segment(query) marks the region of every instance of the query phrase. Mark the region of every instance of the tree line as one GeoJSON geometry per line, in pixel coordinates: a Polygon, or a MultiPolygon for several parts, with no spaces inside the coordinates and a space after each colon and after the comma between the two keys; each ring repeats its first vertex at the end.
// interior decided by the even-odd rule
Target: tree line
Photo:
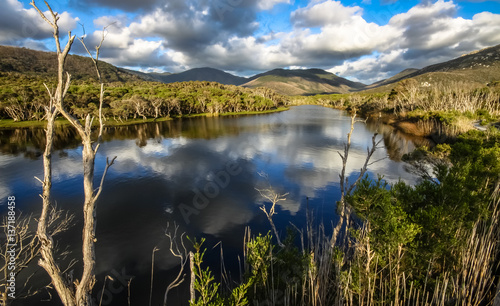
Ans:
{"type": "MultiPolygon", "coordinates": [[[[205,113],[216,115],[229,112],[263,111],[289,104],[289,98],[279,94],[267,88],[250,89],[237,86],[204,81],[192,81],[166,84],[154,82],[115,82],[108,84],[104,96],[102,113],[105,119],[112,118],[119,121],[125,121],[132,118],[154,118],[171,117],[205,113]]],[[[2,72],[0,76],[0,117],[13,119],[14,121],[45,120],[45,108],[49,102],[43,79],[33,76],[10,72],[2,72]]],[[[74,116],[83,119],[89,114],[97,117],[100,89],[97,83],[86,80],[75,81],[69,88],[67,97],[65,102],[70,113],[74,116]]],[[[48,84],[49,90],[52,84],[48,84]]]]}

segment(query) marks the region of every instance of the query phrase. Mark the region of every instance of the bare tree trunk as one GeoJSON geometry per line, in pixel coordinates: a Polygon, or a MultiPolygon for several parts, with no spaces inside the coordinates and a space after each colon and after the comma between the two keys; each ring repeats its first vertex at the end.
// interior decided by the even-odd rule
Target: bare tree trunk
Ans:
{"type": "Polygon", "coordinates": [[[346,213],[345,201],[346,191],[348,183],[348,180],[345,176],[346,167],[351,143],[351,139],[352,133],[354,129],[354,125],[356,116],[355,112],[351,117],[351,127],[349,132],[347,135],[347,142],[344,146],[344,154],[338,153],[342,160],[342,169],[340,175],[340,182],[341,196],[340,201],[337,202],[337,212],[339,215],[339,221],[335,227],[333,231],[331,243],[332,248],[336,244],[337,240],[343,225],[346,213]]]}
{"type": "Polygon", "coordinates": [[[43,192],[42,196],[43,204],[41,215],[38,223],[37,232],[38,237],[41,243],[40,251],[41,255],[41,259],[39,261],[39,265],[45,269],[51,278],[54,287],[61,299],[64,305],[75,305],[74,300],[74,296],[70,288],[70,284],[67,283],[54,259],[54,249],[53,240],[50,234],[47,233],[47,221],[51,203],[51,179],[52,171],[51,158],[53,142],[53,132],[55,119],[58,112],[52,106],[47,111],[48,122],[46,132],[46,147],[43,156],[44,171],[43,192]]]}
{"type": "Polygon", "coordinates": [[[346,170],[348,157],[351,144],[351,138],[355,123],[356,113],[351,116],[351,127],[350,131],[347,135],[347,142],[344,146],[344,154],[338,153],[342,160],[342,169],[340,175],[339,174],[340,179],[341,199],[337,204],[339,216],[339,221],[333,231],[331,242],[332,248],[336,244],[345,221],[348,225],[350,219],[351,209],[347,204],[345,200],[346,196],[348,196],[364,176],[369,166],[380,160],[369,163],[378,146],[382,140],[376,141],[377,132],[372,136],[372,147],[367,149],[367,156],[358,176],[355,182],[349,185],[348,179],[346,176],[346,170]]]}
{"type": "MultiPolygon", "coordinates": [[[[59,18],[57,13],[53,12],[49,4],[45,2],[51,14],[52,20],[51,22],[32,0],[31,4],[48,24],[52,26],[57,49],[58,67],[58,84],[55,94],[49,93],[51,97],[51,105],[47,111],[48,123],[46,134],[47,141],[44,156],[43,206],[38,226],[37,234],[41,242],[41,252],[42,258],[39,263],[48,273],[56,290],[64,305],[92,305],[91,293],[95,282],[94,270],[95,266],[95,231],[96,227],[95,218],[95,204],[102,190],[103,182],[108,169],[113,164],[114,158],[110,163],[108,159],[98,190],[94,190],[94,170],[95,156],[99,147],[99,143],[93,148],[91,136],[91,130],[93,119],[88,115],[84,126],[75,118],[65,110],[63,101],[70,84],[70,74],[64,82],[64,64],[73,43],[75,36],[70,33],[68,41],[62,52],[59,39],[59,29],[57,23],[59,18]],[[49,209],[51,202],[51,160],[54,122],[58,112],[62,114],[76,129],[82,140],[83,148],[82,153],[84,184],[84,225],[82,239],[83,273],[80,280],[75,280],[74,284],[66,282],[64,276],[54,258],[53,242],[52,238],[47,232],[47,221],[49,209]]],[[[97,62],[100,47],[104,38],[104,30],[101,43],[96,49],[96,60],[90,54],[95,66],[101,87],[99,116],[100,122],[100,127],[98,140],[100,141],[103,129],[102,112],[102,107],[104,88],[97,62]]],[[[81,41],[87,51],[88,50],[82,39],[81,41]]]]}
{"type": "Polygon", "coordinates": [[[195,303],[195,286],[196,276],[194,272],[194,254],[193,252],[189,252],[190,264],[190,272],[191,276],[190,287],[190,303],[195,303]]]}
{"type": "Polygon", "coordinates": [[[51,278],[54,287],[64,305],[75,305],[74,295],[71,289],[71,284],[67,283],[59,267],[54,258],[54,243],[52,238],[47,232],[47,221],[51,203],[51,192],[52,166],[51,159],[55,119],[58,113],[57,106],[61,103],[69,85],[69,74],[67,83],[65,85],[63,77],[64,71],[63,67],[65,59],[70,49],[75,37],[70,35],[64,51],[61,51],[61,47],[59,41],[59,33],[57,23],[57,13],[54,13],[48,5],[49,10],[53,18],[53,22],[49,21],[41,11],[37,7],[34,2],[30,3],[39,13],[44,20],[52,26],[54,30],[53,35],[56,42],[58,65],[58,83],[55,94],[50,93],[50,105],[47,110],[46,146],[43,156],[44,172],[43,191],[42,198],[43,202],[42,211],[38,224],[37,231],[37,235],[41,243],[40,251],[41,257],[38,264],[45,269],[51,278]]]}

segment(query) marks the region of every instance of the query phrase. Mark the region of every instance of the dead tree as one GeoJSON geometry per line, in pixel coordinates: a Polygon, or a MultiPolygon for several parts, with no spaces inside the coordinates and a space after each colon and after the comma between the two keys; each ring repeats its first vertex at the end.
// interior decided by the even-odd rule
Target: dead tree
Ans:
{"type": "MultiPolygon", "coordinates": [[[[58,14],[52,10],[49,4],[45,2],[50,13],[51,20],[38,8],[33,0],[30,4],[36,9],[39,14],[53,29],[53,36],[56,44],[58,64],[58,81],[56,90],[53,94],[49,89],[50,103],[47,113],[48,122],[46,132],[46,148],[43,156],[44,168],[43,192],[42,196],[43,202],[42,213],[38,224],[37,235],[41,244],[40,248],[41,256],[39,263],[47,272],[51,278],[53,285],[64,305],[92,305],[91,293],[95,282],[95,232],[96,228],[95,221],[95,205],[102,191],[103,182],[109,168],[113,163],[116,157],[109,161],[104,171],[98,188],[94,189],[94,169],[95,159],[99,146],[99,141],[95,146],[91,137],[93,118],[88,114],[83,125],[65,109],[63,101],[69,87],[71,78],[70,74],[66,72],[66,81],[65,77],[64,64],[75,38],[70,31],[67,45],[62,50],[59,38],[58,14]],[[51,235],[47,232],[47,221],[51,204],[51,186],[52,182],[51,169],[51,162],[54,122],[58,113],[62,114],[73,126],[81,137],[83,146],[82,152],[83,170],[84,200],[83,208],[84,222],[82,238],[82,253],[83,271],[80,280],[67,280],[54,258],[53,240],[51,235]]],[[[101,86],[101,102],[103,95],[103,88],[97,61],[91,56],[95,66],[101,86]]],[[[101,139],[103,128],[102,113],[100,109],[100,126],[98,140],[101,139]]],[[[100,45],[96,47],[97,55],[104,39],[104,32],[100,45]]]]}
{"type": "Polygon", "coordinates": [[[351,139],[354,128],[356,113],[354,112],[351,117],[351,125],[349,133],[347,135],[347,142],[344,146],[344,154],[338,152],[342,161],[342,169],[339,175],[341,196],[340,201],[337,202],[337,212],[339,216],[339,221],[333,231],[331,242],[331,247],[335,246],[345,221],[349,223],[351,211],[351,207],[346,202],[346,197],[351,194],[356,185],[358,184],[367,172],[368,167],[379,160],[369,163],[378,146],[382,140],[376,141],[377,132],[372,136],[372,147],[367,149],[367,156],[364,164],[360,171],[360,172],[354,183],[349,186],[349,181],[346,175],[347,162],[351,145],[351,139]]]}
{"type": "Polygon", "coordinates": [[[279,194],[273,189],[268,180],[267,175],[263,173],[258,174],[263,177],[267,180],[269,187],[265,189],[256,189],[260,194],[263,198],[271,202],[271,207],[268,213],[264,203],[260,208],[265,214],[272,228],[277,240],[277,242],[280,247],[284,247],[284,245],[281,241],[279,234],[275,225],[273,221],[272,216],[276,214],[275,209],[276,204],[281,201],[285,201],[288,193],[283,194],[279,194]]]}

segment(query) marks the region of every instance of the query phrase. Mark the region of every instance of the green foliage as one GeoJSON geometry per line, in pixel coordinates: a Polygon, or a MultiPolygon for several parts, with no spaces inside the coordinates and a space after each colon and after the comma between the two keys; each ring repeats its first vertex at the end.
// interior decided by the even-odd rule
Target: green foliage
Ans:
{"type": "Polygon", "coordinates": [[[195,306],[211,306],[220,305],[243,306],[248,305],[248,290],[252,284],[252,280],[246,281],[232,289],[227,296],[220,294],[219,291],[221,287],[221,284],[215,281],[212,273],[209,268],[202,268],[203,259],[206,251],[206,249],[201,250],[202,246],[205,241],[204,237],[198,242],[196,238],[192,239],[188,238],[193,244],[195,250],[194,257],[194,270],[193,272],[196,278],[195,281],[194,288],[198,293],[198,297],[194,302],[190,302],[190,305],[195,306]]]}
{"type": "Polygon", "coordinates": [[[246,248],[247,246],[248,251],[246,259],[246,263],[249,265],[250,275],[246,276],[251,280],[252,283],[257,284],[266,285],[269,276],[269,272],[270,266],[273,260],[272,251],[274,247],[271,242],[272,237],[270,233],[266,234],[268,235],[262,236],[261,234],[248,242],[246,248]]]}
{"type": "Polygon", "coordinates": [[[394,187],[389,189],[386,182],[380,177],[374,183],[366,176],[357,187],[356,191],[351,195],[346,200],[353,205],[360,217],[370,222],[370,234],[375,250],[381,254],[389,254],[397,250],[398,246],[407,245],[412,242],[417,234],[421,231],[421,227],[410,219],[405,209],[405,204],[402,198],[397,196],[398,186],[406,187],[405,183],[398,183],[394,187]]]}
{"type": "Polygon", "coordinates": [[[485,133],[472,131],[459,137],[455,143],[436,146],[432,151],[418,150],[406,159],[420,172],[427,168],[433,169],[431,174],[422,175],[422,181],[413,187],[401,181],[390,186],[380,178],[376,181],[363,179],[348,200],[360,218],[370,224],[369,235],[372,246],[382,263],[394,262],[399,247],[407,254],[401,259],[401,268],[422,285],[429,275],[436,277],[445,273],[453,275],[458,272],[459,267],[458,256],[461,252],[466,238],[463,234],[471,230],[476,221],[487,217],[491,213],[488,209],[490,200],[497,181],[500,176],[500,132],[485,133]]]}
{"type": "Polygon", "coordinates": [[[208,267],[204,269],[201,267],[205,253],[206,249],[201,251],[202,244],[206,241],[203,237],[199,243],[196,239],[190,241],[192,242],[195,249],[194,258],[194,271],[191,271],[195,274],[196,278],[194,286],[195,290],[199,293],[199,297],[197,298],[195,302],[190,302],[190,305],[194,306],[217,305],[221,305],[220,298],[217,292],[220,284],[214,281],[214,277],[209,268],[208,267]]]}
{"type": "MultiPolygon", "coordinates": [[[[143,118],[141,119],[170,117],[206,113],[213,115],[218,115],[226,113],[253,112],[259,112],[272,110],[288,104],[288,99],[266,88],[249,89],[231,85],[224,85],[213,82],[201,82],[198,81],[166,84],[151,82],[130,82],[126,83],[118,82],[107,83],[104,98],[103,112],[106,119],[114,119],[122,122],[130,119],[143,118]]],[[[48,95],[43,85],[45,79],[35,76],[28,76],[12,73],[2,73],[0,81],[0,118],[11,118],[17,121],[36,120],[42,120],[44,113],[44,108],[48,103],[48,95]]],[[[65,104],[72,114],[79,118],[83,118],[89,114],[96,116],[98,107],[100,89],[96,83],[91,80],[82,79],[72,82],[65,100],[65,104]]]]}

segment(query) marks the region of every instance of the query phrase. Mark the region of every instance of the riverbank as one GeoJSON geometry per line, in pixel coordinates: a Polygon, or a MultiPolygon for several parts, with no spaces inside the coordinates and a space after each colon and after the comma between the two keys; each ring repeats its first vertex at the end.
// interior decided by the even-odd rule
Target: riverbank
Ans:
{"type": "Polygon", "coordinates": [[[475,112],[460,112],[455,110],[441,111],[427,111],[423,110],[403,111],[397,112],[386,103],[380,103],[380,101],[373,101],[360,99],[354,102],[343,99],[345,95],[340,98],[328,99],[309,100],[305,103],[296,103],[293,105],[302,105],[306,104],[319,105],[349,112],[356,111],[358,117],[374,122],[391,126],[401,132],[408,135],[428,138],[437,143],[442,143],[453,140],[459,135],[475,129],[484,131],[493,126],[499,129],[500,125],[499,117],[484,110],[479,110],[475,112]]]}
{"type": "Polygon", "coordinates": [[[481,88],[472,87],[466,83],[459,83],[446,85],[436,84],[430,87],[406,82],[402,82],[389,92],[373,93],[363,92],[347,94],[338,94],[320,95],[309,97],[294,97],[294,104],[316,104],[351,111],[356,111],[358,116],[388,124],[402,132],[412,135],[431,138],[437,142],[452,140],[461,134],[474,129],[484,130],[491,126],[498,126],[500,119],[500,87],[493,83],[481,88]]]}
{"type": "Polygon", "coordinates": [[[475,114],[462,114],[455,112],[428,112],[416,111],[398,115],[380,110],[376,111],[363,112],[359,115],[368,120],[379,122],[388,125],[405,134],[420,137],[430,138],[434,143],[443,143],[455,140],[460,135],[472,130],[479,130],[484,131],[491,127],[495,127],[498,129],[499,125],[498,121],[491,117],[485,117],[475,114]]]}
{"type": "MultiPolygon", "coordinates": [[[[207,113],[193,114],[177,116],[157,118],[137,119],[130,119],[121,121],[111,118],[105,122],[105,127],[113,127],[134,125],[155,122],[160,122],[178,119],[182,119],[200,117],[235,116],[252,115],[265,114],[285,111],[290,109],[290,107],[280,107],[261,111],[253,111],[231,112],[215,114],[207,113]]],[[[38,129],[42,129],[46,127],[46,121],[15,121],[12,119],[0,119],[0,129],[29,129],[33,128],[38,129]]],[[[70,122],[61,117],[56,120],[55,125],[59,127],[71,126],[70,122]]],[[[94,126],[98,126],[99,120],[94,120],[94,126]]]]}

